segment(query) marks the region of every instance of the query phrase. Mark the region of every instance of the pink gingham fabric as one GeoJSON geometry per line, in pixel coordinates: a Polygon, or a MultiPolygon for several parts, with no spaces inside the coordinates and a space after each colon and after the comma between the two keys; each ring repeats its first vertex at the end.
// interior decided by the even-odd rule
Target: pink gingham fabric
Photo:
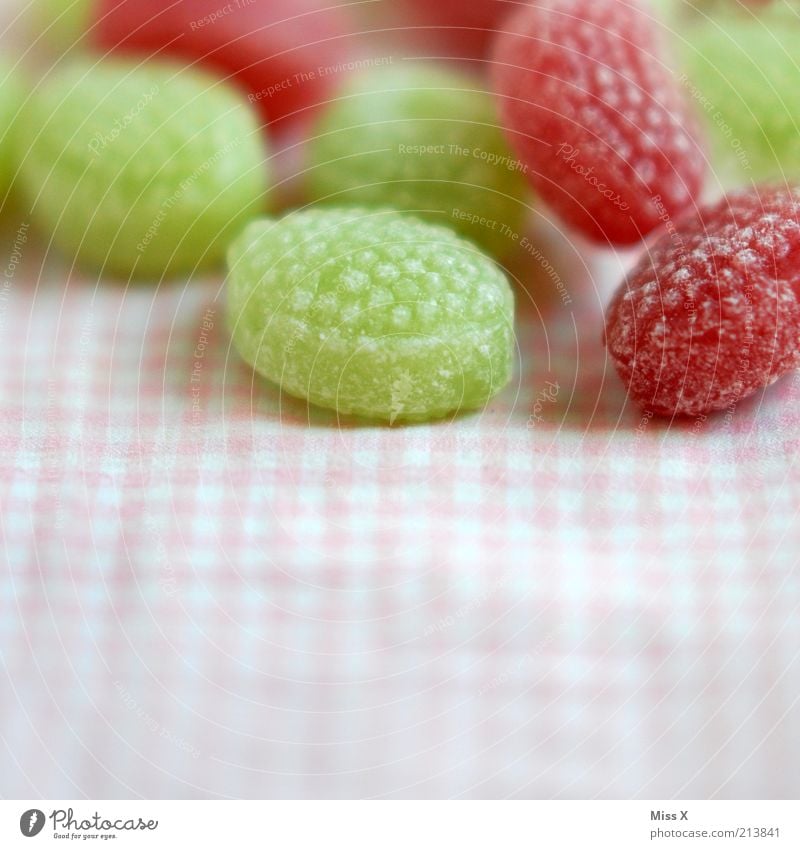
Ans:
{"type": "MultiPolygon", "coordinates": [[[[222,277],[136,287],[88,277],[37,253],[32,233],[4,278],[0,302],[1,475],[0,480],[0,794],[6,797],[602,797],[796,797],[800,791],[800,523],[800,375],[793,375],[733,410],[699,423],[660,422],[629,404],[601,344],[602,309],[630,257],[588,255],[553,231],[539,232],[540,254],[516,267],[519,362],[514,382],[483,412],[436,424],[393,428],[344,421],[279,393],[240,362],[229,344],[222,277]]],[[[19,241],[13,221],[3,239],[8,259],[19,241]]]]}

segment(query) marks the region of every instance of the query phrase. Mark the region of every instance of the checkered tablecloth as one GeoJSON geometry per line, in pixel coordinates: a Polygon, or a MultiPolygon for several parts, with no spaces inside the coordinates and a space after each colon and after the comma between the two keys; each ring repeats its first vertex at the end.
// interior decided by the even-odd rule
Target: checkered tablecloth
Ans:
{"type": "Polygon", "coordinates": [[[800,794],[800,526],[797,515],[800,498],[800,376],[791,376],[738,408],[702,423],[671,423],[645,417],[627,401],[601,344],[602,308],[629,257],[587,256],[554,231],[539,227],[539,252],[513,269],[527,285],[517,285],[519,364],[515,380],[484,412],[433,425],[393,428],[347,422],[281,395],[242,364],[229,346],[221,276],[134,288],[77,273],[36,246],[47,243],[22,221],[5,221],[0,316],[0,552],[0,794],[7,797],[791,797],[800,794]]]}

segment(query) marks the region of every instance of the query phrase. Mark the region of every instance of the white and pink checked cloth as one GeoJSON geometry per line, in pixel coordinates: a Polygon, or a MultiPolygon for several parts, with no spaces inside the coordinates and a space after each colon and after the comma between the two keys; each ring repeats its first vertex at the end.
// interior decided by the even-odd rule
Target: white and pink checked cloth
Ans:
{"type": "Polygon", "coordinates": [[[648,419],[628,403],[601,344],[602,310],[623,258],[584,259],[554,233],[540,235],[551,268],[531,257],[518,296],[519,375],[486,411],[447,423],[401,428],[349,424],[280,394],[238,361],[227,336],[221,277],[137,288],[86,278],[41,255],[11,227],[3,251],[12,260],[0,294],[1,389],[0,794],[7,797],[796,797],[800,792],[800,468],[800,375],[699,426],[648,419]]]}

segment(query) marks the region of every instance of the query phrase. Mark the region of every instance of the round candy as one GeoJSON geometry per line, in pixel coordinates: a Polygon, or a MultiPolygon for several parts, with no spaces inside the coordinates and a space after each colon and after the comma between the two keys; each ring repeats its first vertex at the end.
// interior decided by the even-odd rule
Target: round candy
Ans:
{"type": "Polygon", "coordinates": [[[510,143],[525,164],[533,186],[560,218],[593,241],[630,245],[690,207],[702,188],[704,157],[694,138],[694,119],[687,94],[675,83],[661,50],[662,27],[653,12],[642,5],[618,0],[544,0],[520,8],[504,25],[494,45],[493,72],[502,115],[510,143]]]}
{"type": "Polygon", "coordinates": [[[83,264],[121,275],[156,276],[207,267],[221,260],[231,235],[263,207],[266,190],[263,142],[255,116],[239,94],[203,74],[158,62],[138,66],[124,61],[77,62],[55,72],[36,90],[21,113],[16,134],[22,186],[32,203],[35,214],[63,250],[83,264]]]}
{"type": "Polygon", "coordinates": [[[737,192],[706,208],[660,240],[640,262],[616,294],[607,311],[606,341],[608,350],[632,397],[654,413],[696,415],[730,407],[800,365],[800,191],[775,188],[737,192]]]}
{"type": "Polygon", "coordinates": [[[175,2],[160,0],[94,0],[93,25],[89,32],[89,42],[100,49],[159,55],[202,65],[239,83],[267,122],[298,117],[307,109],[325,100],[343,68],[352,57],[352,39],[356,38],[358,29],[347,9],[327,0],[240,0],[227,4],[218,0],[182,0],[175,2]]]}
{"type": "Polygon", "coordinates": [[[524,167],[512,155],[497,124],[492,97],[480,89],[480,83],[469,76],[423,64],[404,64],[398,67],[388,66],[355,76],[322,116],[309,146],[309,189],[313,198],[326,202],[386,206],[414,212],[429,219],[455,227],[498,255],[508,251],[520,230],[525,211],[526,183],[522,174],[524,167]]]}
{"type": "Polygon", "coordinates": [[[736,180],[759,180],[779,177],[800,178],[800,20],[776,12],[757,16],[731,13],[687,30],[689,45],[684,49],[686,84],[705,115],[709,135],[713,139],[718,166],[724,166],[736,180]]]}
{"type": "Polygon", "coordinates": [[[291,394],[343,413],[390,421],[423,421],[482,406],[510,380],[514,352],[513,296],[507,279],[490,259],[451,231],[396,211],[355,208],[319,208],[293,213],[278,221],[264,219],[250,224],[229,250],[228,310],[233,339],[242,357],[258,371],[291,394]]]}

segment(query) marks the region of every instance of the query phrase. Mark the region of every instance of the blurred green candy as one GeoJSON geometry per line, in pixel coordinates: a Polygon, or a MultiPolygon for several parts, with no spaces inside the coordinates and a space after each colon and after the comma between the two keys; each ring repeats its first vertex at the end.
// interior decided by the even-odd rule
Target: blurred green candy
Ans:
{"type": "Polygon", "coordinates": [[[291,214],[280,220],[262,220],[251,223],[229,249],[228,318],[235,344],[243,358],[259,372],[291,394],[342,413],[397,422],[434,419],[456,411],[480,408],[510,380],[514,352],[513,297],[508,281],[492,260],[447,228],[425,222],[405,213],[378,209],[321,207],[291,214]]]}
{"type": "Polygon", "coordinates": [[[46,44],[64,54],[81,42],[91,21],[95,3],[91,0],[33,0],[29,6],[35,28],[39,31],[46,44]]]}
{"type": "Polygon", "coordinates": [[[795,179],[800,176],[800,19],[787,15],[786,10],[777,8],[754,16],[741,10],[730,12],[686,30],[683,52],[684,82],[706,120],[709,134],[713,141],[717,167],[724,180],[730,172],[738,183],[744,177],[756,181],[774,178],[795,179]]]}
{"type": "Polygon", "coordinates": [[[352,78],[323,114],[309,143],[309,191],[314,200],[338,204],[353,203],[405,210],[456,228],[497,255],[506,254],[520,231],[526,207],[525,167],[510,153],[498,124],[491,95],[480,89],[480,83],[467,75],[423,64],[407,64],[370,68],[352,78]]]}
{"type": "Polygon", "coordinates": [[[16,71],[4,63],[0,67],[0,206],[2,206],[11,185],[15,178],[17,166],[14,153],[13,128],[25,97],[24,89],[16,71]]]}
{"type": "Polygon", "coordinates": [[[159,276],[206,268],[222,261],[229,238],[262,208],[267,189],[263,145],[256,119],[238,94],[209,76],[160,62],[137,64],[115,60],[83,61],[56,70],[32,95],[20,114],[16,136],[21,182],[36,216],[63,251],[81,264],[125,276],[159,276]]]}

